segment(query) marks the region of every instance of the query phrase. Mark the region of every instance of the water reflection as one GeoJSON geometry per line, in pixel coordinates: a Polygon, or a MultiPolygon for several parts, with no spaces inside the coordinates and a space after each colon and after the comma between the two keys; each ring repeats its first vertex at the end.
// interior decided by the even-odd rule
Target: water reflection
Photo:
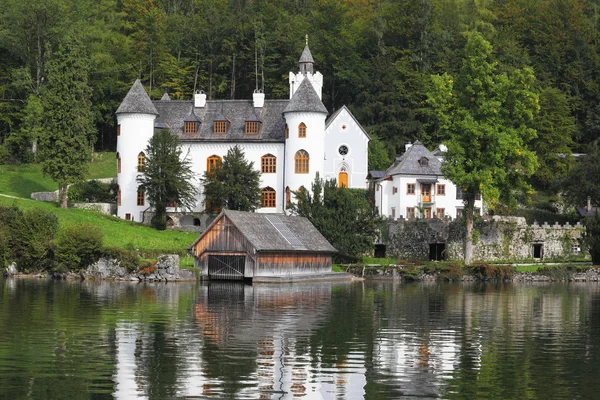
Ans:
{"type": "Polygon", "coordinates": [[[40,399],[106,397],[124,398],[254,398],[273,399],[296,398],[314,399],[361,398],[594,398],[600,389],[596,378],[600,357],[600,286],[593,284],[400,284],[388,282],[366,282],[339,284],[250,285],[213,282],[209,284],[150,284],[103,282],[52,282],[0,279],[0,398],[31,398],[40,399]]]}

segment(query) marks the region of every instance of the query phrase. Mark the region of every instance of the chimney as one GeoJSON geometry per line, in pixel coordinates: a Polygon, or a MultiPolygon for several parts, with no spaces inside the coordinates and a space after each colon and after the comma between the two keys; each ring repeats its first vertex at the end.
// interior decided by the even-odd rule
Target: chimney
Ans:
{"type": "Polygon", "coordinates": [[[587,198],[587,211],[590,212],[592,211],[591,201],[591,197],[589,195],[587,198]]]}
{"type": "Polygon", "coordinates": [[[265,94],[261,92],[263,91],[256,89],[253,94],[253,98],[254,108],[261,108],[264,106],[265,94]]]}
{"type": "Polygon", "coordinates": [[[206,94],[201,90],[197,90],[194,96],[194,107],[197,108],[201,108],[205,107],[206,103],[206,94]]]}
{"type": "Polygon", "coordinates": [[[412,143],[409,142],[405,144],[405,151],[409,151],[407,150],[412,147],[412,143]]]}

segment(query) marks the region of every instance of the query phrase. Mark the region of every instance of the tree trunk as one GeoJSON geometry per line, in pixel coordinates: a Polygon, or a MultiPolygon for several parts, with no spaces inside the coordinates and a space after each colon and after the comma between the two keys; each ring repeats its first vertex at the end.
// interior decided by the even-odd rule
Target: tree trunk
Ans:
{"type": "Polygon", "coordinates": [[[60,207],[63,209],[67,209],[67,191],[68,187],[65,183],[65,185],[59,185],[59,199],[60,207]]]}
{"type": "Polygon", "coordinates": [[[465,265],[470,265],[472,261],[473,255],[473,223],[474,201],[474,197],[466,199],[464,211],[466,232],[465,238],[464,249],[464,261],[465,265]]]}

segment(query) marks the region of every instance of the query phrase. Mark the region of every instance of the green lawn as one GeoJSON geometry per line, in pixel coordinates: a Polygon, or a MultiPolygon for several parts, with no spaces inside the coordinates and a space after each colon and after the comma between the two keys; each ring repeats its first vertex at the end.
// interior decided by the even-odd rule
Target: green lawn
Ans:
{"type": "Polygon", "coordinates": [[[148,226],[137,223],[128,222],[117,218],[100,214],[96,212],[70,208],[66,210],[60,209],[53,203],[46,203],[25,199],[14,199],[0,196],[0,205],[5,206],[15,205],[24,210],[35,208],[42,208],[58,215],[61,230],[70,225],[91,224],[97,227],[104,235],[104,244],[108,247],[139,249],[141,253],[147,252],[149,257],[157,253],[175,252],[179,254],[184,254],[187,247],[198,237],[196,233],[183,232],[170,230],[158,231],[148,226]]]}
{"type": "MultiPolygon", "coordinates": [[[[41,173],[41,164],[23,164],[21,165],[0,165],[0,193],[18,197],[29,198],[32,192],[53,191],[58,189],[57,185],[50,177],[46,177],[41,173]]],[[[88,170],[87,179],[95,179],[116,177],[116,164],[114,152],[106,152],[102,153],[95,153],[95,161],[89,165],[88,170]]]]}

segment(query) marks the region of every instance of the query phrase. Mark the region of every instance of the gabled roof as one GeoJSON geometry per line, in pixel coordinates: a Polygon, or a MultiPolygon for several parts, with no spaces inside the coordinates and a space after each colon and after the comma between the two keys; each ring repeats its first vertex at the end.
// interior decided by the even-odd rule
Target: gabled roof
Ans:
{"type": "Polygon", "coordinates": [[[344,110],[349,114],[358,126],[367,137],[370,141],[371,137],[370,136],[355,117],[346,105],[343,105],[342,107],[337,110],[331,115],[327,118],[326,123],[325,129],[327,129],[331,123],[335,120],[340,113],[344,110]]]}
{"type": "Polygon", "coordinates": [[[299,60],[299,63],[314,63],[314,60],[311,53],[307,42],[299,60]]]}
{"type": "Polygon", "coordinates": [[[185,142],[193,141],[220,142],[285,142],[285,122],[282,112],[290,100],[265,100],[264,107],[255,110],[252,100],[208,100],[203,108],[195,108],[193,100],[171,100],[169,101],[155,101],[154,104],[159,113],[159,118],[171,126],[171,131],[185,142]],[[201,123],[200,129],[196,133],[190,134],[183,134],[184,120],[193,113],[201,123]],[[261,128],[257,134],[247,134],[246,129],[246,122],[252,114],[256,114],[261,123],[261,128]],[[226,135],[214,133],[213,127],[215,121],[225,121],[229,121],[226,135]]]}
{"type": "Polygon", "coordinates": [[[192,110],[191,114],[186,117],[183,121],[186,122],[201,122],[192,110]]]}
{"type": "Polygon", "coordinates": [[[328,112],[309,80],[306,77],[301,83],[290,100],[287,106],[283,112],[285,113],[292,112],[314,112],[327,114],[328,112]]]}
{"type": "Polygon", "coordinates": [[[160,100],[163,101],[169,101],[171,100],[170,97],[166,91],[161,98],[160,100]]]}
{"type": "Polygon", "coordinates": [[[122,102],[116,112],[116,114],[125,113],[137,113],[158,115],[158,112],[142,85],[139,79],[137,79],[130,89],[122,102]]]}
{"type": "Polygon", "coordinates": [[[257,251],[264,251],[268,252],[275,251],[312,252],[335,253],[337,251],[306,218],[281,214],[269,214],[224,210],[207,229],[190,247],[196,245],[223,216],[227,217],[231,222],[252,245],[257,251]],[[289,232],[282,234],[280,229],[276,228],[270,219],[280,222],[284,231],[286,227],[289,232]],[[298,240],[289,241],[291,231],[291,237],[298,240]],[[283,236],[288,234],[288,240],[283,236]]]}
{"type": "Polygon", "coordinates": [[[385,177],[385,172],[387,171],[381,171],[371,170],[373,171],[369,171],[367,177],[368,180],[375,180],[380,179],[385,177]]]}
{"type": "Polygon", "coordinates": [[[424,146],[421,142],[417,140],[401,157],[398,157],[392,166],[385,173],[386,177],[396,175],[442,175],[441,170],[441,163],[437,157],[424,146]],[[427,166],[421,165],[419,161],[424,158],[427,158],[428,162],[427,166]]]}

